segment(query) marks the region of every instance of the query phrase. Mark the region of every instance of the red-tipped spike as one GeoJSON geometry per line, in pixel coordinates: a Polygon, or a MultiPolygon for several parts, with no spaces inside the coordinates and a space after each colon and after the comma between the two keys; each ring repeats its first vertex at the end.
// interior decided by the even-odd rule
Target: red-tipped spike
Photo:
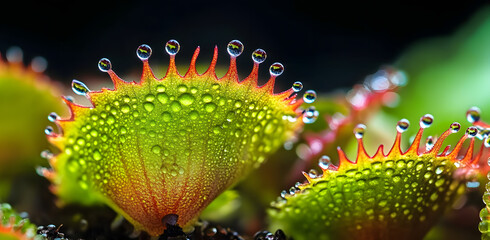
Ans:
{"type": "Polygon", "coordinates": [[[302,173],[309,183],[313,183],[312,182],[313,177],[312,179],[309,174],[303,171],[302,172],[302,173]]]}
{"type": "Polygon", "coordinates": [[[248,77],[247,77],[240,83],[245,83],[249,84],[253,86],[257,86],[258,82],[258,77],[259,63],[255,62],[254,62],[253,68],[251,72],[248,77]]]}
{"type": "Polygon", "coordinates": [[[473,158],[473,154],[475,138],[471,138],[469,147],[468,148],[464,157],[461,161],[463,164],[464,165],[470,164],[472,162],[473,158]]]}
{"type": "Polygon", "coordinates": [[[199,54],[200,50],[200,49],[199,45],[194,52],[194,53],[191,60],[189,68],[187,72],[184,77],[184,78],[188,78],[199,75],[197,72],[196,68],[196,64],[197,58],[199,54]]]}
{"type": "Polygon", "coordinates": [[[240,82],[239,81],[236,64],[236,57],[232,56],[230,56],[230,64],[229,68],[227,72],[220,80],[223,79],[229,79],[236,82],[240,82]]]}
{"type": "MultiPolygon", "coordinates": [[[[141,84],[143,84],[149,82],[149,79],[156,79],[152,70],[149,64],[147,58],[146,60],[142,60],[143,64],[143,69],[141,78],[140,83],[141,84]]],[[[112,70],[111,71],[112,73],[112,70]]]]}
{"type": "Polygon", "coordinates": [[[420,128],[415,137],[413,142],[409,148],[404,154],[405,155],[415,155],[415,156],[419,154],[419,151],[421,139],[423,134],[424,128],[420,128]]]}
{"type": "Polygon", "coordinates": [[[388,156],[402,155],[401,144],[401,137],[402,133],[401,132],[397,132],[397,134],[395,138],[395,141],[393,145],[388,154],[388,156]]]}
{"type": "Polygon", "coordinates": [[[382,145],[380,145],[377,150],[375,155],[371,158],[373,159],[377,158],[381,159],[381,158],[385,157],[384,152],[384,146],[382,145]]]}
{"type": "Polygon", "coordinates": [[[338,157],[339,155],[339,161],[338,168],[340,168],[344,162],[349,163],[354,163],[348,159],[344,151],[339,147],[337,147],[338,157]]]}
{"type": "Polygon", "coordinates": [[[446,156],[451,159],[457,159],[457,158],[465,140],[468,138],[468,134],[464,134],[466,135],[462,136],[458,142],[455,147],[451,152],[451,153],[446,156]]]}
{"type": "Polygon", "coordinates": [[[214,78],[218,78],[216,76],[215,70],[217,62],[218,56],[218,50],[217,46],[215,46],[212,60],[209,67],[203,75],[207,75],[211,74],[214,78]]]}
{"type": "Polygon", "coordinates": [[[367,153],[364,146],[362,138],[358,138],[357,141],[358,145],[357,156],[355,163],[365,162],[366,161],[370,158],[367,153]]]}
{"type": "Polygon", "coordinates": [[[271,75],[271,76],[267,82],[262,86],[259,88],[262,88],[268,92],[272,94],[273,94],[274,87],[275,83],[276,76],[271,75]]]}
{"type": "Polygon", "coordinates": [[[428,153],[434,156],[436,156],[439,152],[442,146],[443,142],[452,132],[452,130],[450,129],[448,129],[438,138],[436,142],[432,148],[428,153]]]}

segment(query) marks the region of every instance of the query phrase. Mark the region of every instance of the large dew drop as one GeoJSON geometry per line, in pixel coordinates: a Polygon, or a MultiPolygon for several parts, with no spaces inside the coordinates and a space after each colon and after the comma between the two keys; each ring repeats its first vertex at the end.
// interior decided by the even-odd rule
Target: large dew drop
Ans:
{"type": "Polygon", "coordinates": [[[364,124],[358,124],[354,129],[353,131],[356,138],[359,139],[363,138],[366,127],[364,124]]]}
{"type": "Polygon", "coordinates": [[[271,75],[273,76],[277,76],[281,75],[284,71],[284,67],[281,63],[277,62],[271,65],[269,70],[271,75]]]}
{"type": "Polygon", "coordinates": [[[451,124],[450,127],[452,133],[456,133],[460,130],[461,126],[460,123],[456,122],[455,122],[451,124]]]}
{"type": "Polygon", "coordinates": [[[314,102],[316,99],[317,95],[315,91],[313,90],[309,90],[305,92],[303,96],[303,100],[304,102],[309,104],[314,102]]]}
{"type": "Polygon", "coordinates": [[[294,82],[292,86],[292,90],[295,92],[298,92],[302,90],[303,89],[303,85],[302,82],[298,81],[297,81],[295,82],[294,82]]]}
{"type": "Polygon", "coordinates": [[[180,44],[175,40],[171,39],[173,40],[170,40],[166,43],[165,48],[166,52],[170,55],[175,55],[179,52],[180,48],[180,44]]]}
{"type": "Polygon", "coordinates": [[[252,54],[252,60],[257,63],[259,64],[265,61],[267,56],[266,52],[262,49],[256,49],[252,54]]]}
{"type": "Polygon", "coordinates": [[[152,52],[152,51],[151,47],[146,44],[141,44],[137,49],[136,53],[139,59],[140,58],[142,60],[146,60],[151,56],[152,52]]]}
{"type": "Polygon", "coordinates": [[[103,58],[99,60],[98,65],[99,70],[103,72],[109,72],[107,71],[111,70],[112,66],[110,60],[106,58],[103,58]]]}
{"type": "Polygon", "coordinates": [[[426,128],[430,127],[433,122],[434,118],[431,114],[427,114],[422,117],[421,118],[419,123],[421,128],[426,128]]]}
{"type": "Polygon", "coordinates": [[[228,53],[233,57],[238,57],[242,53],[244,49],[244,45],[238,40],[233,40],[228,43],[227,48],[228,53]]]}
{"type": "Polygon", "coordinates": [[[480,120],[480,116],[481,112],[479,108],[477,107],[472,107],[467,111],[466,115],[468,122],[473,123],[478,122],[480,120]]]}
{"type": "Polygon", "coordinates": [[[82,82],[74,79],[72,82],[72,88],[73,92],[79,95],[86,96],[89,91],[90,91],[86,85],[82,82]]]}
{"type": "Polygon", "coordinates": [[[396,128],[398,132],[402,133],[406,131],[408,128],[410,123],[409,122],[407,119],[400,119],[402,120],[398,121],[396,128]]]}

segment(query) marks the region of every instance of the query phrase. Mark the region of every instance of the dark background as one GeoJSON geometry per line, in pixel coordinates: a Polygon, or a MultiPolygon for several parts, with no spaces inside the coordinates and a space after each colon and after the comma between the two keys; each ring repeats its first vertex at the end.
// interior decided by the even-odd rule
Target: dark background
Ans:
{"type": "Polygon", "coordinates": [[[228,57],[224,48],[231,39],[240,39],[245,44],[245,52],[238,60],[240,76],[245,77],[251,69],[250,53],[257,48],[264,48],[269,55],[261,72],[263,79],[268,77],[267,67],[275,61],[285,64],[286,71],[277,81],[284,87],[288,87],[291,82],[299,80],[305,82],[305,87],[325,91],[340,87],[350,87],[352,83],[361,81],[365,75],[372,73],[382,65],[394,62],[403,51],[414,42],[430,37],[449,35],[484,5],[487,1],[460,1],[456,4],[447,2],[416,3],[412,2],[378,1],[281,1],[272,2],[254,1],[207,2],[171,1],[123,2],[101,1],[95,4],[79,1],[47,1],[32,3],[20,1],[2,3],[0,18],[0,52],[4,53],[11,45],[23,48],[26,63],[36,55],[44,56],[49,62],[47,73],[54,79],[65,82],[67,86],[71,80],[80,76],[100,74],[95,66],[101,57],[108,57],[112,61],[115,71],[122,76],[142,66],[134,54],[137,46],[145,42],[153,48],[152,62],[167,62],[168,57],[163,50],[164,43],[170,39],[179,40],[182,49],[177,57],[177,63],[187,64],[196,46],[201,46],[201,54],[198,62],[209,64],[214,44],[220,48],[219,64],[228,64],[228,57]]]}

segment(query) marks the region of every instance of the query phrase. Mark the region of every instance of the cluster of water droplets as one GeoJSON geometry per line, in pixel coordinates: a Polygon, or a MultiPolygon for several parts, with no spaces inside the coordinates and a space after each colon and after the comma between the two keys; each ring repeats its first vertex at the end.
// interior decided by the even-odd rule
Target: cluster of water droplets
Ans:
{"type": "Polygon", "coordinates": [[[353,107],[361,109],[365,107],[369,104],[369,99],[371,95],[376,94],[383,94],[380,96],[381,104],[390,107],[394,107],[398,104],[399,100],[399,95],[395,91],[395,89],[406,84],[407,80],[405,74],[401,71],[394,69],[388,68],[378,70],[376,73],[367,76],[362,86],[357,88],[355,88],[348,92],[346,97],[349,102],[353,107]]]}

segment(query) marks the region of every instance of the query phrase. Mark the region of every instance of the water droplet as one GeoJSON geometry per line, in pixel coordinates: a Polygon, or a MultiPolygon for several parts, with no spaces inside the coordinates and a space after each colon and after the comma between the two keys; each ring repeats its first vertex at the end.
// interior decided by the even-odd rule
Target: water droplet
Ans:
{"type": "Polygon", "coordinates": [[[329,169],[329,167],[330,167],[332,163],[330,157],[329,157],[325,155],[323,155],[319,160],[318,164],[320,168],[325,169],[329,169]]]}
{"type": "Polygon", "coordinates": [[[51,112],[48,116],[48,120],[51,122],[55,122],[58,118],[59,120],[59,117],[55,112],[51,112]]]}
{"type": "Polygon", "coordinates": [[[205,93],[207,94],[203,94],[201,98],[203,99],[201,100],[205,103],[208,103],[212,101],[213,99],[211,94],[209,94],[205,93]]]}
{"type": "Polygon", "coordinates": [[[73,79],[72,84],[72,88],[73,92],[79,95],[86,96],[86,94],[90,91],[86,85],[83,82],[73,79]]]}
{"type": "Polygon", "coordinates": [[[470,127],[466,130],[466,134],[467,133],[469,138],[471,138],[475,137],[478,133],[478,129],[476,127],[472,126],[470,127]]]}
{"type": "Polygon", "coordinates": [[[266,52],[262,49],[257,49],[252,53],[252,57],[253,61],[259,64],[265,61],[267,56],[266,52]]]}
{"type": "Polygon", "coordinates": [[[422,117],[421,118],[419,123],[421,128],[426,128],[430,127],[433,122],[434,119],[432,115],[431,114],[427,114],[422,117]]]}
{"type": "Polygon", "coordinates": [[[227,50],[230,55],[234,57],[238,57],[243,51],[244,47],[242,43],[238,40],[233,40],[229,42],[227,46],[227,50]]]}
{"type": "Polygon", "coordinates": [[[152,51],[151,47],[146,44],[143,44],[139,46],[136,51],[138,58],[140,58],[142,60],[146,60],[151,56],[152,52],[152,51]]]}
{"type": "Polygon", "coordinates": [[[44,131],[46,135],[52,135],[54,134],[54,130],[51,126],[47,126],[44,131]]]}
{"type": "Polygon", "coordinates": [[[211,112],[215,111],[215,110],[217,107],[217,105],[211,102],[210,103],[206,103],[204,106],[205,111],[210,113],[211,112]]]}
{"type": "Polygon", "coordinates": [[[156,154],[160,154],[161,150],[162,150],[160,146],[158,145],[154,145],[151,149],[152,152],[156,154]]]}
{"type": "Polygon", "coordinates": [[[110,60],[106,58],[103,58],[99,60],[98,65],[99,70],[103,72],[109,72],[107,71],[111,70],[112,66],[110,60]]]}
{"type": "Polygon", "coordinates": [[[304,102],[309,104],[312,103],[316,100],[317,95],[315,91],[313,90],[308,90],[304,93],[303,98],[303,100],[304,102]]]}
{"type": "Polygon", "coordinates": [[[317,119],[319,115],[319,112],[313,107],[309,107],[303,114],[303,115],[302,119],[305,124],[309,124],[314,123],[317,119]]]}
{"type": "Polygon", "coordinates": [[[278,76],[282,74],[284,71],[284,67],[281,63],[277,62],[271,65],[269,70],[270,74],[270,75],[274,76],[278,76]]]}
{"type": "Polygon", "coordinates": [[[311,169],[308,173],[308,175],[310,178],[314,178],[313,179],[318,177],[318,173],[317,172],[315,169],[311,169]]]}
{"type": "Polygon", "coordinates": [[[178,98],[179,101],[182,105],[187,106],[191,105],[194,101],[195,99],[193,95],[192,97],[192,95],[188,93],[183,93],[185,94],[180,95],[178,98]]]}
{"type": "Polygon", "coordinates": [[[155,106],[153,103],[149,102],[145,102],[144,104],[143,102],[143,106],[146,111],[151,112],[154,110],[155,106]]]}
{"type": "Polygon", "coordinates": [[[356,138],[359,139],[363,138],[366,127],[364,124],[358,124],[354,129],[353,131],[356,138]]]}
{"type": "Polygon", "coordinates": [[[484,146],[488,148],[490,148],[490,137],[486,137],[488,138],[485,138],[484,142],[484,146]]]}
{"type": "Polygon", "coordinates": [[[471,107],[466,113],[467,121],[471,123],[474,123],[479,121],[480,120],[480,116],[481,112],[479,108],[475,106],[473,107],[471,107]]]}
{"type": "Polygon", "coordinates": [[[164,122],[170,122],[172,119],[173,118],[171,113],[170,113],[166,111],[162,113],[162,118],[164,122]]]}
{"type": "Polygon", "coordinates": [[[434,148],[435,141],[434,143],[434,138],[432,136],[428,136],[426,140],[426,151],[428,151],[432,150],[433,146],[434,148]]]}
{"type": "Polygon", "coordinates": [[[282,198],[286,198],[286,197],[288,193],[286,190],[282,190],[284,191],[281,191],[280,195],[282,198]]]}
{"type": "Polygon", "coordinates": [[[16,46],[14,46],[7,49],[6,54],[7,61],[14,63],[15,62],[22,62],[23,58],[23,52],[21,48],[16,46]]]}
{"type": "Polygon", "coordinates": [[[165,49],[169,55],[175,55],[179,52],[180,48],[180,44],[175,40],[172,39],[167,42],[165,46],[165,49]]]}
{"type": "Polygon", "coordinates": [[[399,133],[401,133],[405,132],[408,128],[410,123],[409,122],[407,119],[400,119],[402,120],[398,121],[396,128],[399,133]]]}
{"type": "Polygon", "coordinates": [[[48,160],[52,158],[54,156],[53,153],[52,153],[48,150],[43,150],[40,155],[41,157],[48,160]]]}
{"type": "Polygon", "coordinates": [[[169,100],[169,96],[165,93],[161,92],[163,93],[158,93],[156,97],[157,97],[158,101],[163,104],[166,104],[169,100]]]}
{"type": "Polygon", "coordinates": [[[102,156],[99,150],[95,150],[93,154],[93,155],[94,160],[98,160],[97,161],[102,159],[102,156]]]}
{"type": "Polygon", "coordinates": [[[175,112],[179,112],[182,108],[181,104],[177,101],[173,101],[170,105],[171,110],[175,112]]]}
{"type": "Polygon", "coordinates": [[[461,126],[460,123],[456,122],[455,122],[451,124],[450,127],[452,133],[456,133],[460,130],[461,126]]]}
{"type": "Polygon", "coordinates": [[[292,90],[295,92],[298,92],[302,90],[303,89],[303,85],[302,82],[298,81],[297,81],[295,82],[294,82],[292,86],[292,90]]]}
{"type": "Polygon", "coordinates": [[[48,64],[47,60],[43,57],[39,56],[35,57],[34,57],[31,62],[31,69],[35,72],[41,73],[45,71],[48,65],[48,64]]]}
{"type": "Polygon", "coordinates": [[[128,113],[130,110],[130,106],[127,104],[123,104],[121,107],[121,112],[126,113],[128,113]]]}

